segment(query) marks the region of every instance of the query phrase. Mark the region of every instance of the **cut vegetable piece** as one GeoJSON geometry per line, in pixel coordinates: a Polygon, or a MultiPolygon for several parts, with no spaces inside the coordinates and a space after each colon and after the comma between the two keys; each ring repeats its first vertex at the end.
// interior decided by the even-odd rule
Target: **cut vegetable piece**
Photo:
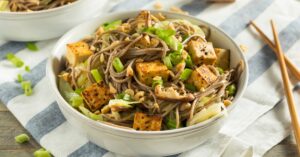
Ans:
{"type": "Polygon", "coordinates": [[[217,115],[222,112],[221,106],[222,108],[223,103],[219,102],[220,103],[215,103],[211,105],[210,105],[206,108],[203,109],[199,112],[194,115],[193,118],[188,120],[187,122],[187,126],[190,126],[204,121],[211,118],[212,117],[217,115]]]}
{"type": "Polygon", "coordinates": [[[18,74],[17,76],[17,80],[20,84],[23,80],[23,78],[21,74],[18,74]]]}
{"type": "Polygon", "coordinates": [[[188,83],[186,85],[185,83],[185,88],[193,92],[196,92],[197,90],[196,86],[192,85],[194,84],[188,83]]]}
{"type": "Polygon", "coordinates": [[[167,117],[166,120],[166,124],[169,130],[170,129],[176,129],[176,119],[174,118],[167,117]]]}
{"type": "Polygon", "coordinates": [[[103,24],[104,31],[113,30],[115,29],[122,24],[122,20],[115,20],[117,21],[108,22],[103,24]]]}
{"type": "Polygon", "coordinates": [[[188,80],[191,74],[192,74],[193,70],[187,68],[185,69],[184,70],[180,76],[180,79],[183,81],[187,80],[187,78],[188,80]]]}
{"type": "Polygon", "coordinates": [[[165,65],[166,65],[168,69],[172,69],[173,67],[170,56],[167,56],[163,58],[163,61],[165,65]]]}
{"type": "Polygon", "coordinates": [[[154,77],[159,76],[164,80],[162,81],[167,81],[169,76],[169,71],[166,65],[157,60],[150,62],[142,62],[136,63],[136,70],[138,75],[138,79],[143,83],[149,86],[151,86],[154,77]]]}
{"type": "Polygon", "coordinates": [[[228,70],[230,67],[230,50],[226,49],[216,48],[214,49],[216,54],[217,58],[215,65],[216,66],[222,68],[224,70],[228,70]]]}
{"type": "Polygon", "coordinates": [[[104,105],[113,97],[109,91],[109,87],[108,87],[102,82],[98,83],[93,84],[85,89],[86,90],[82,91],[82,95],[87,105],[92,112],[93,112],[99,109],[104,105]]]}
{"type": "Polygon", "coordinates": [[[127,110],[134,107],[133,106],[132,104],[137,104],[140,102],[134,101],[128,101],[121,99],[111,99],[108,104],[111,109],[111,111],[117,112],[120,111],[127,110]]]}
{"type": "Polygon", "coordinates": [[[226,91],[228,91],[228,95],[230,96],[234,96],[236,93],[236,85],[234,84],[232,84],[226,87],[226,91]]]}
{"type": "Polygon", "coordinates": [[[21,59],[17,57],[12,53],[7,53],[9,54],[6,54],[7,59],[15,66],[19,68],[23,66],[24,64],[24,63],[21,59]]]}
{"type": "Polygon", "coordinates": [[[205,88],[207,87],[214,82],[217,78],[217,76],[205,65],[203,65],[193,71],[188,81],[188,83],[190,83],[196,86],[197,90],[200,90],[201,88],[205,88]]]}
{"type": "Polygon", "coordinates": [[[159,76],[157,76],[153,78],[152,87],[155,88],[155,86],[159,85],[163,85],[163,81],[161,77],[159,76]]]}
{"type": "Polygon", "coordinates": [[[114,69],[118,72],[122,72],[124,70],[124,66],[119,57],[115,57],[117,58],[114,58],[113,63],[112,62],[114,69]]]}
{"type": "Polygon", "coordinates": [[[103,117],[102,116],[91,112],[83,106],[80,106],[78,107],[81,112],[86,116],[91,119],[96,120],[102,121],[103,119],[103,117]]]}
{"type": "Polygon", "coordinates": [[[67,50],[66,57],[68,62],[71,66],[75,66],[80,63],[83,62],[88,59],[89,56],[93,54],[93,52],[89,49],[89,45],[86,42],[80,41],[75,43],[69,44],[67,44],[67,50]]]}
{"type": "Polygon", "coordinates": [[[103,80],[102,77],[97,69],[93,69],[92,68],[91,73],[94,79],[97,83],[101,82],[103,80]]]}
{"type": "Polygon", "coordinates": [[[30,81],[22,81],[21,84],[23,91],[24,89],[24,93],[26,96],[30,96],[32,94],[32,90],[31,83],[30,81]]]}
{"type": "Polygon", "coordinates": [[[29,66],[25,66],[25,71],[30,72],[30,67],[29,66]]]}
{"type": "Polygon", "coordinates": [[[52,157],[50,152],[46,150],[43,148],[40,149],[34,152],[34,157],[52,157]]]}
{"type": "Polygon", "coordinates": [[[15,140],[16,142],[21,144],[22,143],[28,142],[30,139],[28,135],[26,134],[21,134],[17,136],[16,135],[15,140]]]}
{"type": "Polygon", "coordinates": [[[28,50],[33,51],[38,51],[39,50],[37,46],[34,42],[29,42],[25,44],[27,45],[26,46],[28,50]]]}
{"type": "Polygon", "coordinates": [[[161,130],[162,118],[162,116],[160,115],[149,115],[144,113],[138,112],[136,112],[134,118],[133,128],[137,130],[146,131],[157,131],[161,130]]]}

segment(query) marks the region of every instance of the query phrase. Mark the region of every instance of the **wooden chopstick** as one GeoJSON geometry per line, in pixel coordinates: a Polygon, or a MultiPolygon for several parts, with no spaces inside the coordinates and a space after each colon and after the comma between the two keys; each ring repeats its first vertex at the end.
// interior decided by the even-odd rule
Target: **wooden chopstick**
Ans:
{"type": "Polygon", "coordinates": [[[278,35],[277,30],[273,21],[271,19],[271,22],[272,30],[275,42],[275,45],[277,52],[276,54],[280,65],[281,73],[283,81],[285,94],[286,95],[289,109],[293,128],[299,155],[300,153],[300,128],[298,118],[297,111],[294,100],[292,90],[290,86],[290,81],[288,75],[284,58],[278,35]]]}
{"type": "MultiPolygon", "coordinates": [[[[274,53],[278,53],[276,48],[272,41],[268,38],[262,30],[256,25],[254,21],[250,21],[250,25],[252,25],[260,35],[264,42],[272,49],[274,53]]],[[[297,67],[293,64],[291,60],[284,55],[284,58],[287,66],[291,72],[297,79],[299,82],[300,80],[300,72],[297,67]]]]}

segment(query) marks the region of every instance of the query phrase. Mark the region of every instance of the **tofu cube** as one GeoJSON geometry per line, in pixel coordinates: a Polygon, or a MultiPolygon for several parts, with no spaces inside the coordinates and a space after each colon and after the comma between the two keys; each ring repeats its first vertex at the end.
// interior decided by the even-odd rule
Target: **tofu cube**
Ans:
{"type": "Polygon", "coordinates": [[[157,131],[161,130],[162,118],[162,116],[160,115],[149,115],[144,113],[138,112],[136,112],[134,118],[133,128],[137,130],[146,131],[157,131]]]}
{"type": "Polygon", "coordinates": [[[221,68],[225,70],[228,70],[230,67],[230,50],[226,49],[216,48],[214,49],[216,54],[217,58],[215,65],[216,66],[221,68]]]}
{"type": "Polygon", "coordinates": [[[69,44],[67,44],[67,50],[66,57],[68,62],[71,66],[75,66],[79,63],[84,62],[89,56],[93,54],[93,52],[89,49],[89,45],[86,43],[82,41],[80,41],[75,43],[69,44]]]}
{"type": "Polygon", "coordinates": [[[95,83],[85,89],[82,93],[82,95],[87,105],[92,112],[93,112],[99,109],[104,105],[108,103],[111,98],[113,98],[113,97],[109,91],[109,87],[108,87],[102,82],[100,83],[95,83]]]}
{"type": "Polygon", "coordinates": [[[204,88],[204,89],[206,88],[217,79],[217,77],[206,65],[202,65],[193,71],[190,78],[189,78],[188,82],[192,84],[199,90],[204,88]]]}
{"type": "Polygon", "coordinates": [[[148,35],[144,35],[135,45],[141,48],[146,48],[150,46],[151,42],[150,37],[148,35]]]}
{"type": "Polygon", "coordinates": [[[167,81],[169,76],[169,71],[167,67],[161,62],[158,60],[154,60],[156,61],[148,62],[141,62],[136,64],[136,69],[138,76],[139,81],[149,86],[153,85],[152,84],[152,81],[155,76],[160,76],[165,81],[167,81]]]}
{"type": "Polygon", "coordinates": [[[188,44],[188,50],[191,55],[193,62],[197,65],[205,64],[209,65],[213,65],[215,62],[217,58],[217,57],[214,50],[213,46],[211,42],[207,42],[200,40],[191,40],[188,44]]]}

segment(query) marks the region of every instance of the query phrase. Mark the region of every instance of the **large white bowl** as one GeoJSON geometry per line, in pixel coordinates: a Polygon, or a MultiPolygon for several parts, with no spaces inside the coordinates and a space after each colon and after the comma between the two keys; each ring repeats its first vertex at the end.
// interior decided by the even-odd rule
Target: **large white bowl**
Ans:
{"type": "MultiPolygon", "coordinates": [[[[133,17],[137,15],[139,11],[134,11],[132,12],[127,12],[111,14],[106,16],[90,20],[90,21],[80,25],[70,31],[59,40],[53,50],[52,56],[49,60],[47,67],[47,75],[49,79],[51,87],[56,95],[56,97],[59,107],[66,118],[74,127],[86,134],[89,139],[96,144],[108,150],[122,155],[139,156],[163,156],[175,154],[183,152],[193,148],[197,146],[216,134],[224,123],[226,119],[226,116],[220,115],[212,118],[202,123],[192,126],[173,130],[152,132],[129,130],[111,126],[106,124],[94,121],[84,116],[73,108],[64,100],[59,91],[57,85],[57,76],[65,63],[64,55],[66,51],[66,44],[78,41],[84,37],[93,33],[99,25],[105,22],[120,19],[125,19],[129,17],[133,17]]],[[[230,49],[231,51],[231,66],[234,67],[242,59],[245,63],[245,69],[239,81],[237,93],[232,105],[229,107],[229,111],[236,105],[236,101],[241,97],[246,87],[248,78],[248,69],[247,63],[242,53],[236,43],[227,35],[224,32],[212,25],[203,21],[190,16],[183,15],[165,12],[162,12],[169,18],[185,19],[191,21],[192,23],[205,25],[211,28],[211,39],[215,46],[230,49]]]]}
{"type": "Polygon", "coordinates": [[[79,0],[75,2],[61,7],[52,9],[33,12],[0,12],[0,39],[4,40],[23,41],[36,41],[49,39],[58,37],[66,33],[70,29],[90,18],[95,17],[96,13],[100,14],[102,10],[106,10],[105,7],[110,0],[79,0]]]}

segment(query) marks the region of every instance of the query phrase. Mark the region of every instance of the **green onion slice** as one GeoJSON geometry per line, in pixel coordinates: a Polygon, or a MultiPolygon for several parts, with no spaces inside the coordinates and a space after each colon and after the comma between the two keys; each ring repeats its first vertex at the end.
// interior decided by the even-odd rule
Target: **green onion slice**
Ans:
{"type": "Polygon", "coordinates": [[[226,87],[226,91],[228,91],[228,95],[230,96],[234,96],[236,93],[236,85],[234,84],[232,84],[226,87]]]}
{"type": "Polygon", "coordinates": [[[98,70],[97,69],[93,69],[92,68],[91,73],[94,79],[97,83],[101,82],[103,80],[98,70]]]}
{"type": "Polygon", "coordinates": [[[30,72],[30,67],[29,66],[25,66],[25,71],[30,72]]]}
{"type": "Polygon", "coordinates": [[[180,76],[180,79],[183,81],[187,80],[187,78],[188,80],[191,74],[192,74],[193,70],[187,68],[185,69],[184,70],[180,76]]]}
{"type": "Polygon", "coordinates": [[[193,62],[190,55],[188,53],[186,60],[185,59],[186,67],[191,68],[193,67],[193,62]]]}
{"type": "Polygon", "coordinates": [[[152,85],[153,88],[157,86],[158,85],[163,85],[163,81],[161,77],[157,76],[153,78],[152,85]]]}
{"type": "Polygon", "coordinates": [[[17,135],[15,138],[15,140],[16,142],[21,144],[22,143],[28,142],[30,139],[28,135],[26,134],[20,134],[21,135],[17,135]]]}
{"type": "Polygon", "coordinates": [[[7,59],[15,66],[19,68],[23,66],[24,64],[24,63],[21,59],[17,57],[12,53],[7,53],[9,54],[6,54],[7,59]]]}
{"type": "Polygon", "coordinates": [[[17,76],[17,80],[20,84],[23,80],[23,78],[21,74],[18,74],[17,76]]]}
{"type": "Polygon", "coordinates": [[[30,96],[32,94],[32,90],[31,83],[30,81],[22,81],[21,83],[22,89],[23,89],[26,96],[30,96]]]}
{"type": "Polygon", "coordinates": [[[113,62],[113,66],[117,72],[122,72],[124,70],[124,66],[119,57],[115,57],[117,58],[114,58],[113,62]]]}
{"type": "Polygon", "coordinates": [[[46,150],[43,148],[40,149],[34,152],[34,157],[51,157],[51,156],[50,152],[46,150]]]}
{"type": "Polygon", "coordinates": [[[25,44],[27,45],[26,46],[28,50],[33,51],[38,51],[39,50],[37,46],[34,42],[29,42],[25,44]]]}
{"type": "Polygon", "coordinates": [[[168,56],[167,56],[163,58],[163,61],[165,65],[166,65],[168,69],[172,69],[173,67],[171,60],[172,59],[168,56]]]}
{"type": "Polygon", "coordinates": [[[103,27],[105,31],[112,30],[116,29],[116,28],[122,24],[122,20],[118,20],[116,21],[108,22],[103,24],[103,27]]]}
{"type": "Polygon", "coordinates": [[[185,83],[185,88],[193,92],[196,92],[197,90],[197,88],[192,84],[188,84],[190,83],[186,84],[185,83]]]}

